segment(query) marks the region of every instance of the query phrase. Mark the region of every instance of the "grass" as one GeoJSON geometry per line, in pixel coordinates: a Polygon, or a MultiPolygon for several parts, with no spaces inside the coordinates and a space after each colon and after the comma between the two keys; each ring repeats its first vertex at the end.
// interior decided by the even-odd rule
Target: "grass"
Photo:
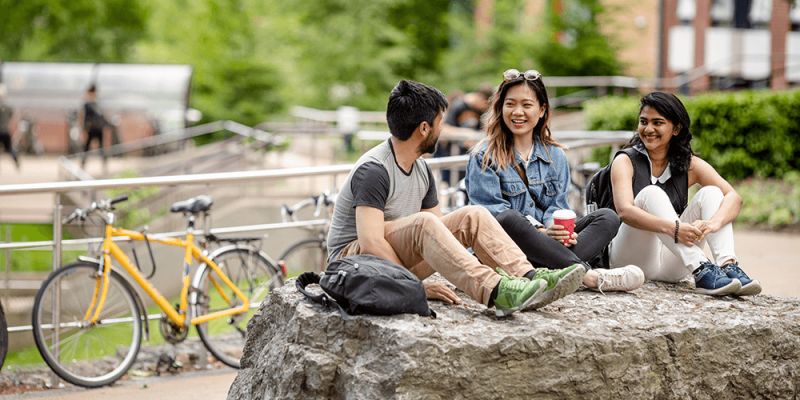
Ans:
{"type": "Polygon", "coordinates": [[[743,198],[743,206],[737,221],[746,225],[771,230],[800,230],[800,172],[794,171],[786,174],[782,179],[765,179],[749,178],[734,185],[737,191],[743,198]]]}
{"type": "MultiPolygon", "coordinates": [[[[44,361],[35,345],[30,346],[13,352],[9,351],[4,366],[11,366],[34,367],[45,366],[44,361]]],[[[150,320],[149,325],[150,336],[148,341],[144,341],[144,329],[143,332],[143,345],[153,346],[166,343],[166,340],[161,335],[159,326],[160,320],[150,320]]],[[[161,309],[154,305],[147,308],[148,314],[160,313],[161,309]]],[[[191,326],[188,337],[197,337],[196,329],[191,326]]],[[[110,333],[108,330],[104,334],[110,333]]]]}
{"type": "MultiPolygon", "coordinates": [[[[17,250],[0,251],[0,268],[4,270],[6,263],[6,257],[10,256],[10,270],[13,272],[46,272],[52,270],[52,251],[48,249],[46,250],[32,249],[19,249],[17,250]]],[[[6,231],[11,233],[11,242],[48,241],[53,239],[53,227],[49,224],[0,224],[0,237],[6,242],[6,231]]],[[[83,251],[69,250],[62,253],[62,260],[71,260],[84,253],[83,251]]],[[[64,234],[64,238],[67,239],[69,235],[64,234]]]]}
{"type": "MultiPolygon", "coordinates": [[[[35,367],[40,367],[45,365],[44,361],[35,345],[32,345],[23,349],[8,353],[6,360],[5,365],[10,366],[35,367]]],[[[156,319],[148,322],[150,335],[148,340],[143,342],[143,346],[154,346],[166,343],[160,331],[160,321],[156,319]]],[[[162,313],[161,309],[156,305],[151,305],[146,309],[147,315],[162,313]]],[[[211,293],[211,298],[212,304],[221,304],[222,300],[217,291],[211,293]]],[[[187,338],[193,338],[198,337],[196,326],[190,326],[187,338]]],[[[212,332],[225,329],[224,325],[214,329],[214,324],[210,324],[212,332]]],[[[179,302],[178,296],[170,300],[170,304],[174,304],[179,302]]],[[[259,310],[253,309],[248,314],[248,319],[259,310]]],[[[105,331],[104,334],[109,334],[111,331],[105,331]]]]}

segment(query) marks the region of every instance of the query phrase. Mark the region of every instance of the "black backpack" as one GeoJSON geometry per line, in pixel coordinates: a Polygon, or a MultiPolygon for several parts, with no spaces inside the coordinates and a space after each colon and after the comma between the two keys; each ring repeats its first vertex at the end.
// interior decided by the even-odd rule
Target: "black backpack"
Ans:
{"type": "MultiPolygon", "coordinates": [[[[593,175],[586,186],[586,204],[595,203],[598,209],[603,208],[608,208],[615,211],[612,187],[611,182],[611,162],[593,175]]],[[[614,157],[622,153],[626,153],[633,160],[637,151],[632,148],[627,148],[617,152],[614,157]]]]}
{"type": "Polygon", "coordinates": [[[356,314],[389,315],[407,313],[436,317],[435,313],[429,308],[424,287],[421,281],[407,269],[382,258],[370,255],[355,255],[342,258],[331,262],[322,276],[312,272],[307,272],[297,277],[296,288],[309,299],[327,307],[334,305],[343,313],[356,314]],[[305,290],[306,285],[317,283],[322,287],[324,293],[316,295],[305,290]]]}
{"type": "Polygon", "coordinates": [[[88,130],[100,130],[104,128],[108,124],[105,118],[99,108],[96,102],[87,102],[84,106],[84,128],[88,130]]]}

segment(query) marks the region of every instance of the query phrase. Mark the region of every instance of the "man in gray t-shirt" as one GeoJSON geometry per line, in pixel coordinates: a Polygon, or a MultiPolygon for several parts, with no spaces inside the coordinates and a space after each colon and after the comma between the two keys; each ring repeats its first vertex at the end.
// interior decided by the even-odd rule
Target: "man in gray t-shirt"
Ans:
{"type": "MultiPolygon", "coordinates": [[[[481,206],[467,206],[444,216],[439,209],[435,182],[428,165],[420,156],[434,151],[440,134],[447,101],[439,90],[420,83],[403,80],[392,90],[387,107],[387,121],[392,137],[364,154],[349,175],[338,197],[328,237],[328,246],[331,260],[356,254],[372,254],[404,266],[422,280],[436,271],[476,301],[496,308],[497,316],[504,316],[518,310],[538,308],[576,290],[584,271],[580,266],[555,272],[535,271],[525,256],[490,213],[481,206]],[[472,247],[476,255],[468,252],[464,246],[472,247]]],[[[447,284],[425,282],[428,298],[459,304],[459,298],[447,284]]]]}

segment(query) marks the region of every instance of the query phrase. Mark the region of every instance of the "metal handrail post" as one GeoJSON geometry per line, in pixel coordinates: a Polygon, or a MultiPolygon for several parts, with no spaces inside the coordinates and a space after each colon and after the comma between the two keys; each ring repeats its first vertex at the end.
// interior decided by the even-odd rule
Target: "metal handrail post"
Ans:
{"type": "MultiPolygon", "coordinates": [[[[10,248],[5,250],[5,258],[4,262],[5,266],[5,284],[4,301],[5,309],[8,310],[9,301],[10,285],[10,277],[11,255],[12,251],[10,248]]],[[[12,241],[11,230],[11,226],[7,224],[5,232],[6,242],[11,243],[12,241]]]]}
{"type": "MultiPolygon", "coordinates": [[[[61,262],[61,244],[62,234],[61,213],[62,209],[60,192],[56,192],[55,196],[53,216],[53,271],[57,270],[60,266],[61,262]]],[[[59,329],[60,323],[58,311],[60,307],[60,283],[56,281],[55,291],[52,304],[53,326],[53,341],[54,357],[58,360],[60,356],[59,352],[60,344],[59,329]]],[[[51,370],[50,377],[50,387],[57,387],[60,383],[60,378],[51,370]]]]}

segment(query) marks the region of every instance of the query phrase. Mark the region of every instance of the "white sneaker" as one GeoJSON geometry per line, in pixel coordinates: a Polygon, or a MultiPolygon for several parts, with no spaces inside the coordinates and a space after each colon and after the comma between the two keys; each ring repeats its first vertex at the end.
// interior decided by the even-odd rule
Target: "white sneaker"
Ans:
{"type": "Polygon", "coordinates": [[[645,280],[645,276],[642,270],[638,267],[634,265],[628,265],[623,267],[610,269],[593,269],[599,274],[597,279],[598,285],[596,289],[602,293],[606,291],[621,291],[625,292],[632,291],[642,286],[645,280]]]}

